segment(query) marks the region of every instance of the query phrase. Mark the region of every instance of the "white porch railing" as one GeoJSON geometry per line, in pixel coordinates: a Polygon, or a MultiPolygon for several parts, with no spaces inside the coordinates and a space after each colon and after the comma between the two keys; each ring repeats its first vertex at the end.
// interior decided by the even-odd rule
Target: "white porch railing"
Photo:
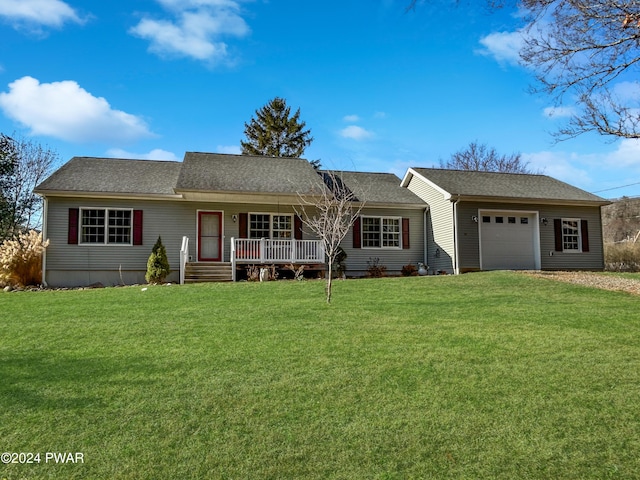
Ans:
{"type": "Polygon", "coordinates": [[[235,281],[236,263],[292,263],[296,264],[313,263],[325,263],[325,253],[321,242],[317,240],[275,239],[251,239],[231,238],[231,257],[233,276],[235,281]]]}
{"type": "Polygon", "coordinates": [[[189,239],[187,236],[183,236],[181,249],[180,252],[180,285],[184,284],[185,274],[186,263],[187,263],[189,257],[188,250],[189,239]]]}

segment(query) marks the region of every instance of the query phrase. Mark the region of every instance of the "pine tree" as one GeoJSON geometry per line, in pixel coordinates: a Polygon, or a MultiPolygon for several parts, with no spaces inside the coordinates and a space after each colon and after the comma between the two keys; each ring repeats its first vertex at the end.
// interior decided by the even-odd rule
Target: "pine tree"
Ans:
{"type": "Polygon", "coordinates": [[[300,108],[291,116],[291,109],[287,104],[285,99],[276,97],[256,112],[256,116],[249,123],[245,123],[245,131],[246,141],[241,140],[242,153],[246,155],[257,155],[279,157],[302,157],[306,148],[312,143],[313,139],[310,134],[310,129],[304,130],[306,123],[300,120],[300,108]]]}
{"type": "Polygon", "coordinates": [[[145,278],[148,283],[163,283],[165,279],[169,274],[171,272],[165,247],[162,243],[160,235],[152,250],[147,263],[147,271],[145,278]]]}

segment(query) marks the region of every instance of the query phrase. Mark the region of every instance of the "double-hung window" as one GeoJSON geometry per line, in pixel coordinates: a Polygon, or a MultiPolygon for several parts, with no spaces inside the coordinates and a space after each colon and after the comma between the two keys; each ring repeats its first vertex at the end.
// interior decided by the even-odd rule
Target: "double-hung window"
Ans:
{"type": "Polygon", "coordinates": [[[365,248],[401,248],[401,218],[389,217],[374,217],[362,216],[362,246],[365,248]]]}
{"type": "Polygon", "coordinates": [[[132,210],[128,209],[80,209],[80,244],[125,245],[132,245],[132,210]]]}
{"type": "Polygon", "coordinates": [[[292,219],[292,215],[252,214],[249,214],[249,238],[257,239],[261,238],[288,239],[293,237],[292,219]]]}
{"type": "Polygon", "coordinates": [[[292,215],[272,215],[272,238],[287,239],[292,237],[292,215]]]}
{"type": "Polygon", "coordinates": [[[580,229],[580,219],[562,219],[562,241],[563,251],[568,252],[581,252],[580,229]]]}

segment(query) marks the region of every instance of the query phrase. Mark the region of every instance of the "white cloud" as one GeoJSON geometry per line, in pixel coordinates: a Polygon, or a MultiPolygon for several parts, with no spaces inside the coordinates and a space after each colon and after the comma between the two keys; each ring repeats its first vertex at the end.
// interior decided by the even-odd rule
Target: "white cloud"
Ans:
{"type": "Polygon", "coordinates": [[[359,121],[359,116],[354,114],[355,115],[347,115],[343,117],[343,121],[345,122],[354,123],[359,121]]]}
{"type": "Polygon", "coordinates": [[[222,145],[218,145],[216,149],[217,153],[231,154],[235,154],[237,155],[241,154],[241,149],[239,145],[228,145],[226,146],[222,145]]]}
{"type": "Polygon", "coordinates": [[[164,7],[171,11],[174,18],[170,20],[160,20],[149,18],[144,18],[134,27],[129,30],[131,34],[150,41],[149,51],[161,55],[172,55],[190,57],[200,61],[219,62],[227,57],[227,44],[220,40],[221,36],[243,37],[249,33],[249,27],[240,15],[240,7],[238,2],[229,0],[189,0],[185,1],[171,0],[158,0],[164,7]]]}
{"type": "Polygon", "coordinates": [[[14,27],[19,27],[24,25],[54,27],[59,28],[66,22],[82,23],[83,20],[79,17],[75,10],[66,3],[60,0],[0,0],[0,16],[4,17],[14,23],[14,27]]]}
{"type": "Polygon", "coordinates": [[[107,156],[115,158],[137,159],[148,160],[169,160],[174,161],[181,160],[174,154],[175,153],[160,149],[154,149],[147,153],[134,153],[130,152],[120,149],[111,149],[107,151],[107,156]]]}
{"type": "Polygon", "coordinates": [[[529,168],[534,171],[541,171],[542,173],[584,189],[589,190],[594,183],[589,173],[589,166],[594,160],[594,155],[579,155],[574,153],[542,151],[543,152],[525,153],[522,154],[522,160],[529,163],[529,168]]]}
{"type": "Polygon", "coordinates": [[[613,167],[621,168],[628,167],[640,167],[640,140],[634,139],[622,139],[619,143],[617,149],[606,156],[606,162],[613,167]]]}
{"type": "Polygon", "coordinates": [[[487,56],[491,56],[500,63],[505,63],[519,65],[520,61],[519,53],[523,45],[523,34],[519,31],[514,32],[498,32],[492,33],[480,39],[480,44],[484,47],[477,50],[477,53],[487,56]]]}
{"type": "Polygon", "coordinates": [[[359,126],[352,125],[345,128],[340,131],[340,135],[345,138],[349,138],[354,140],[359,141],[365,140],[372,137],[373,133],[359,126]]]}
{"type": "Polygon", "coordinates": [[[614,87],[613,91],[617,98],[621,101],[636,101],[640,100],[640,82],[633,82],[625,81],[617,83],[614,87]]]}
{"type": "Polygon", "coordinates": [[[0,92],[0,107],[6,116],[29,128],[32,135],[44,135],[74,142],[90,142],[94,141],[111,142],[115,141],[126,142],[153,136],[144,121],[138,117],[119,110],[114,110],[103,97],[95,97],[81,87],[74,81],[64,81],[41,84],[37,79],[26,76],[9,84],[9,92],[0,92]]]}
{"type": "Polygon", "coordinates": [[[576,109],[573,107],[546,107],[543,112],[544,116],[551,118],[564,118],[571,117],[576,114],[576,109]]]}
{"type": "Polygon", "coordinates": [[[382,119],[386,118],[386,113],[381,111],[378,111],[374,113],[374,118],[378,119],[382,119]]]}

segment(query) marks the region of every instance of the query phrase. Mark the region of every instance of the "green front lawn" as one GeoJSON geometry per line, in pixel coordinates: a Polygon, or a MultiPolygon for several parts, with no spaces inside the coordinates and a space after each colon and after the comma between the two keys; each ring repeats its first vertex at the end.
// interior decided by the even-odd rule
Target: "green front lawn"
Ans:
{"type": "Polygon", "coordinates": [[[380,478],[399,478],[640,478],[640,297],[500,272],[457,276],[396,278],[335,282],[332,306],[326,306],[322,281],[225,284],[112,288],[97,290],[0,294],[0,452],[41,452],[41,463],[0,465],[0,479],[21,479],[380,478]],[[45,452],[82,452],[83,464],[45,464],[45,452]]]}

